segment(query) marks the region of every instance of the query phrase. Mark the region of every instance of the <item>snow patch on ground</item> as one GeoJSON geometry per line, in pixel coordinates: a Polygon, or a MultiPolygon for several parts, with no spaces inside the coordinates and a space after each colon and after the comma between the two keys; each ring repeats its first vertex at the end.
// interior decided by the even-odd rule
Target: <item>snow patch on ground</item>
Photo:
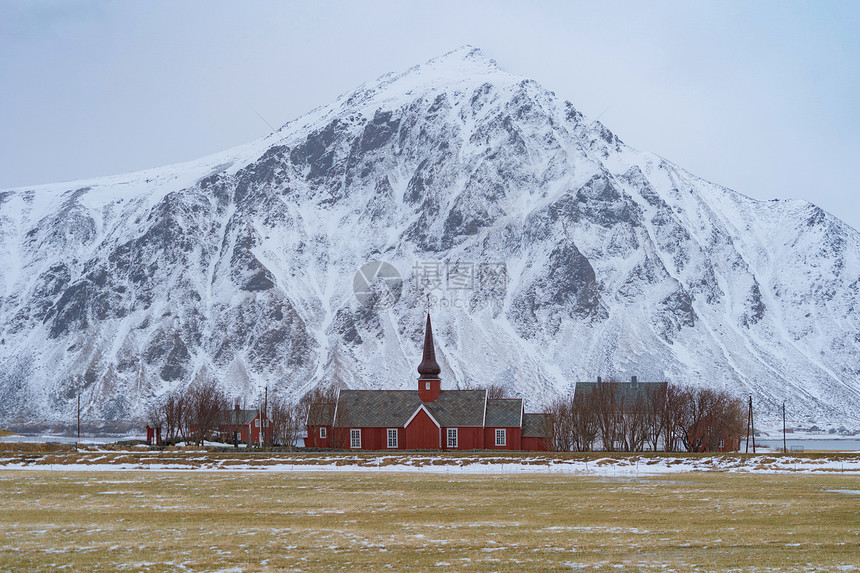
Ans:
{"type": "Polygon", "coordinates": [[[193,471],[214,472],[225,471],[258,472],[327,472],[394,473],[411,472],[470,475],[562,474],[613,477],[631,477],[699,472],[753,473],[837,473],[860,474],[860,456],[853,454],[820,456],[764,455],[666,456],[652,456],[564,458],[543,455],[515,458],[487,456],[441,457],[426,455],[387,455],[360,457],[334,455],[256,456],[251,459],[205,454],[168,456],[139,456],[133,461],[128,461],[128,453],[113,453],[106,455],[70,454],[64,461],[63,456],[52,455],[50,464],[40,463],[38,458],[11,453],[0,455],[0,470],[30,470],[85,471],[89,472],[138,470],[149,471],[193,471]]]}

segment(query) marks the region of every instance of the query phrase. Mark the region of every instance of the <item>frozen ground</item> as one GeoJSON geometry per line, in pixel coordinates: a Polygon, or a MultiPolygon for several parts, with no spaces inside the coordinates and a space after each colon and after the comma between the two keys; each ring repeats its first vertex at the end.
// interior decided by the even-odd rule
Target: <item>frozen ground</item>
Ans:
{"type": "Polygon", "coordinates": [[[717,455],[625,454],[608,455],[594,454],[522,454],[506,455],[482,454],[322,454],[222,453],[183,451],[109,451],[92,450],[76,453],[50,454],[35,456],[31,453],[8,452],[0,454],[0,470],[116,471],[121,470],[235,472],[413,472],[443,474],[566,474],[616,477],[704,472],[757,473],[823,473],[860,474],[860,455],[851,453],[835,453],[802,455],[763,453],[752,455],[733,454],[717,455]]]}
{"type": "MultiPolygon", "coordinates": [[[[410,471],[366,472],[130,471],[113,466],[118,471],[0,471],[0,570],[5,571],[315,571],[561,571],[580,568],[592,571],[742,571],[749,572],[858,570],[859,502],[856,473],[753,474],[706,471],[661,476],[540,474],[463,475],[410,471]]],[[[339,456],[347,460],[427,460],[427,456],[339,456]]],[[[463,456],[463,465],[515,456],[468,456],[463,456]]],[[[434,460],[458,462],[457,456],[434,456],[434,460]]],[[[333,461],[337,456],[304,456],[310,459],[333,461]]],[[[522,463],[542,456],[517,456],[522,463]]]]}

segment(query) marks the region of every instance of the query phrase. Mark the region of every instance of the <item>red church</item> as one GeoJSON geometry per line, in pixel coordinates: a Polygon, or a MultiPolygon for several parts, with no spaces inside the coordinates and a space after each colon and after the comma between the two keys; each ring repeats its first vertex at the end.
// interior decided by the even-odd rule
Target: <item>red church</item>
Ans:
{"type": "Polygon", "coordinates": [[[478,449],[547,451],[551,442],[551,421],[548,414],[525,413],[522,399],[490,399],[486,390],[441,390],[440,367],[436,360],[429,313],[427,318],[422,361],[418,367],[418,390],[340,390],[335,403],[317,403],[310,407],[307,423],[308,436],[305,442],[306,447],[369,450],[401,449],[466,450],[478,449]]]}

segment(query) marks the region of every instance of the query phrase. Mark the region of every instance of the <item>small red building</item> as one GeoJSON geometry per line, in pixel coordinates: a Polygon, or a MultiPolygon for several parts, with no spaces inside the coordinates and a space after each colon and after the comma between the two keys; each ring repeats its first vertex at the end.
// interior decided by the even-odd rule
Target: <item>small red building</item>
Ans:
{"type": "Polygon", "coordinates": [[[242,442],[254,444],[260,444],[262,435],[262,444],[271,443],[273,427],[262,409],[250,410],[240,409],[238,403],[234,409],[222,412],[222,419],[217,428],[216,432],[219,439],[226,442],[242,442]]]}
{"type": "Polygon", "coordinates": [[[484,449],[545,451],[549,449],[551,432],[549,415],[543,414],[525,414],[522,399],[489,399],[487,390],[441,390],[440,367],[436,361],[429,313],[426,324],[423,359],[418,368],[418,390],[341,390],[335,404],[320,403],[311,405],[307,422],[308,430],[307,447],[370,450],[403,449],[465,450],[484,449]]]}
{"type": "Polygon", "coordinates": [[[153,427],[147,424],[146,427],[147,436],[146,439],[148,445],[154,445],[159,446],[163,445],[161,437],[161,426],[157,426],[153,427]]]}

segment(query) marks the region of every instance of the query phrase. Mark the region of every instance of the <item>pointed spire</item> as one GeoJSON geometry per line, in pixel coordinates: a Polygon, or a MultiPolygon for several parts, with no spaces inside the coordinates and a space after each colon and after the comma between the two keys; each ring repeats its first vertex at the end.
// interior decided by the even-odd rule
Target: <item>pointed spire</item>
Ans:
{"type": "Polygon", "coordinates": [[[429,311],[427,316],[424,345],[422,362],[418,366],[419,379],[438,379],[441,369],[436,361],[435,354],[430,316],[429,311]]]}

